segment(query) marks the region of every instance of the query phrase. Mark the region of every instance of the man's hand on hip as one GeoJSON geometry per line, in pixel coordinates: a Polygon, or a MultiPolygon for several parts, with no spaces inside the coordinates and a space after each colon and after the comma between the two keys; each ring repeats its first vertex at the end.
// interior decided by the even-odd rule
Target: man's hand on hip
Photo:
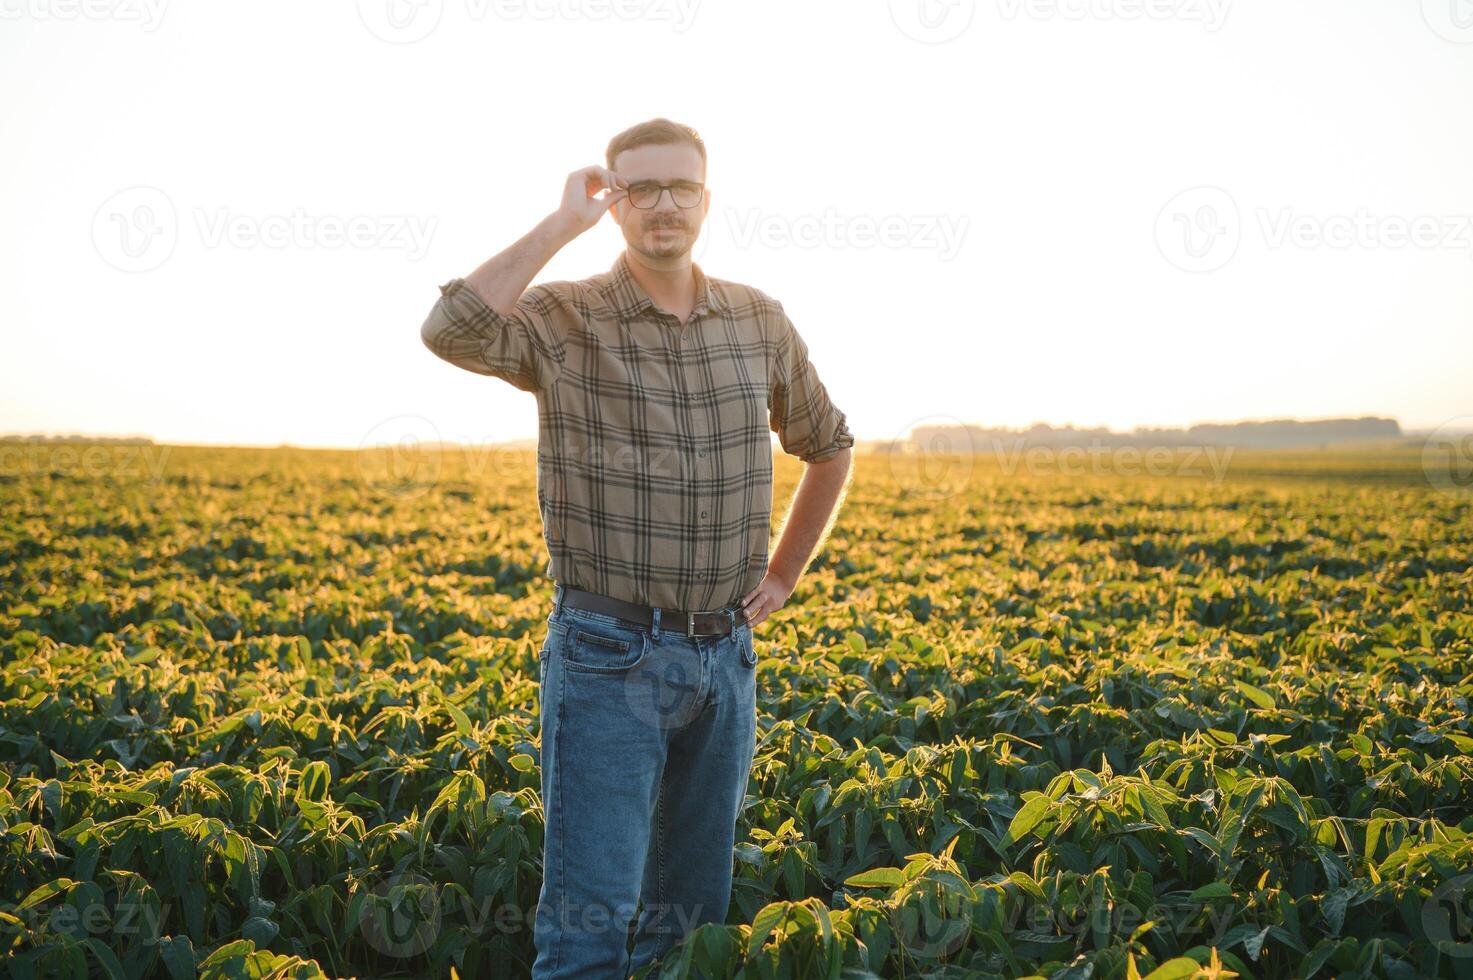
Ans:
{"type": "Polygon", "coordinates": [[[775,576],[769,571],[756,588],[743,597],[742,604],[750,626],[755,629],[772,613],[782,608],[793,591],[793,587],[775,576]]]}

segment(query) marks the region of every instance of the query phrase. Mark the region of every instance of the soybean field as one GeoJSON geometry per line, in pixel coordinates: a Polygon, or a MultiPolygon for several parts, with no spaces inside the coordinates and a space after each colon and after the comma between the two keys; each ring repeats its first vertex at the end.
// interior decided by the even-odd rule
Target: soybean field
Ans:
{"type": "MultiPolygon", "coordinates": [[[[864,978],[1473,978],[1473,495],[1429,484],[1416,453],[1243,453],[1219,471],[1011,465],[1007,459],[860,454],[834,527],[787,606],[757,629],[758,745],[733,857],[736,879],[727,923],[694,930],[656,969],[666,976],[864,978]]],[[[444,447],[416,454],[145,445],[10,453],[0,472],[0,975],[17,978],[512,977],[528,975],[541,864],[537,666],[550,603],[532,452],[444,447]]],[[[803,465],[778,457],[774,530],[803,465]]]]}

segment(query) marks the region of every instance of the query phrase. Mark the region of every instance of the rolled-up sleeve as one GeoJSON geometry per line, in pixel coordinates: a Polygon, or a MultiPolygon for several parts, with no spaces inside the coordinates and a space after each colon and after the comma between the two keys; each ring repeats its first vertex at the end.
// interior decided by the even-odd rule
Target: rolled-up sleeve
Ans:
{"type": "Polygon", "coordinates": [[[441,294],[422,326],[421,337],[427,348],[439,358],[471,372],[502,378],[523,391],[536,391],[547,386],[560,370],[565,355],[564,334],[567,311],[553,283],[536,284],[525,291],[510,316],[492,309],[462,278],[456,278],[439,287],[441,294]]]}
{"type": "Polygon", "coordinates": [[[776,355],[769,404],[771,428],[778,435],[784,451],[809,463],[826,460],[854,444],[854,438],[847,425],[845,414],[835,406],[810,359],[807,346],[779,304],[776,304],[776,355]]]}

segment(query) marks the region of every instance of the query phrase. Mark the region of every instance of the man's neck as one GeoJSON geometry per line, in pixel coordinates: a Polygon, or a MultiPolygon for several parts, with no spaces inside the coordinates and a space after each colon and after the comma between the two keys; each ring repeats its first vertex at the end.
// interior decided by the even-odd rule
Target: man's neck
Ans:
{"type": "Polygon", "coordinates": [[[666,266],[649,266],[644,259],[626,250],[626,259],[632,275],[657,306],[677,316],[682,321],[687,318],[696,301],[696,286],[694,274],[688,254],[675,261],[681,264],[666,266]]]}

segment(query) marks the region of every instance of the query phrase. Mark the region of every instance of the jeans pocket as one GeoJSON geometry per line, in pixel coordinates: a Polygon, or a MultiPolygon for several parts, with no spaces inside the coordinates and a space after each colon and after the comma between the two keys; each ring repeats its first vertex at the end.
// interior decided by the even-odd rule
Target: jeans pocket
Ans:
{"type": "Polygon", "coordinates": [[[738,628],[738,641],[742,664],[748,668],[755,668],[757,660],[753,631],[749,623],[743,623],[738,628]]]}
{"type": "Polygon", "coordinates": [[[607,620],[580,616],[576,610],[570,610],[565,624],[567,628],[562,650],[564,664],[570,670],[589,673],[619,674],[637,667],[647,656],[650,640],[648,634],[638,627],[619,625],[607,620]]]}

